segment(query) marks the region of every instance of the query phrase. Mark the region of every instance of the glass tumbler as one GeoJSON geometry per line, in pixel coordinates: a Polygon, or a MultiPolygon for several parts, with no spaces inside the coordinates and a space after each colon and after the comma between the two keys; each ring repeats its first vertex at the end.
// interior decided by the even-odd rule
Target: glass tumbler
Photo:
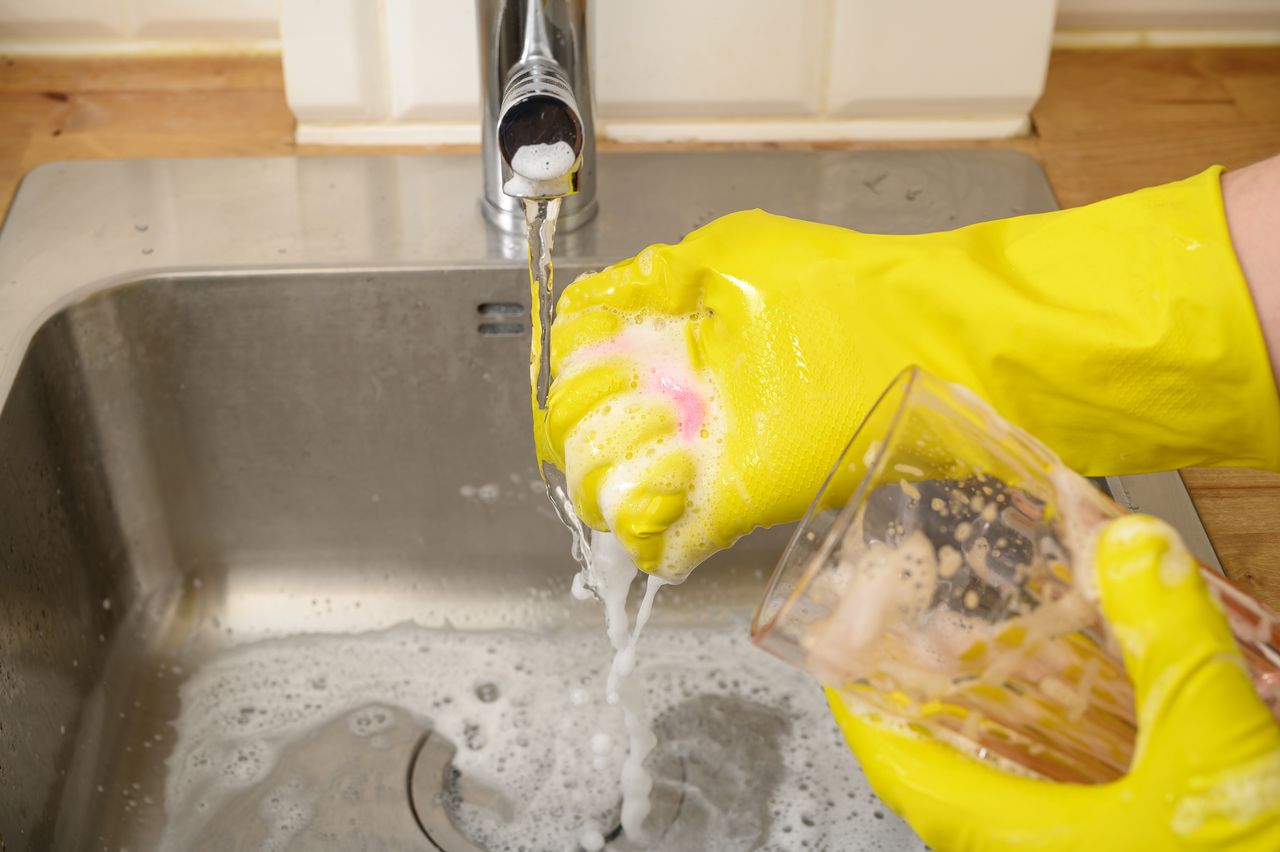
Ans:
{"type": "MultiPolygon", "coordinates": [[[[752,623],[753,641],[839,691],[849,707],[934,737],[1014,771],[1061,781],[1100,783],[1122,776],[1132,759],[1136,730],[1133,690],[1113,636],[1096,603],[1090,559],[1098,530],[1125,511],[1028,434],[1004,420],[972,393],[912,367],[895,378],[854,435],[783,555],[752,623]]],[[[1202,565],[1211,590],[1223,604],[1263,700],[1280,715],[1280,618],[1202,565]]]]}

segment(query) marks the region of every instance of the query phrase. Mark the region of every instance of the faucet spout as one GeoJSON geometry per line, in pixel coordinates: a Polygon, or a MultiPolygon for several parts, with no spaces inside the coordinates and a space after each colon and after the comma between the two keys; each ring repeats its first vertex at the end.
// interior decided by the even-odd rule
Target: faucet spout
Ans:
{"type": "Polygon", "coordinates": [[[559,228],[566,231],[588,220],[595,212],[595,149],[592,96],[586,40],[586,0],[477,0],[481,45],[483,96],[482,132],[485,179],[483,209],[487,219],[508,233],[522,233],[525,223],[521,200],[563,199],[559,228]]]}
{"type": "Polygon", "coordinates": [[[538,199],[561,198],[579,192],[584,138],[582,119],[572,91],[562,69],[552,60],[533,56],[520,62],[508,81],[497,125],[497,142],[503,165],[503,190],[506,195],[522,199],[538,199]]]}

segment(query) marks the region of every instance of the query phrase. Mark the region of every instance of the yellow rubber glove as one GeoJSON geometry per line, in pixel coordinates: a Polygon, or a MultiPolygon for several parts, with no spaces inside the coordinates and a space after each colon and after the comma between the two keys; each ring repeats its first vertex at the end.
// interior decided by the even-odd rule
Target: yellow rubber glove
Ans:
{"type": "Polygon", "coordinates": [[[991,222],[942,233],[910,236],[865,234],[751,211],[725,216],[672,245],[659,245],[566,288],[552,332],[554,380],[547,419],[536,427],[540,456],[567,473],[571,496],[584,522],[616,533],[642,568],[678,580],[701,560],[754,528],[799,519],[861,418],[891,378],[910,363],[973,389],[1009,419],[1043,440],[1072,467],[1086,474],[1121,474],[1206,464],[1280,468],[1280,405],[1253,305],[1230,244],[1216,167],[1195,177],[1074,209],[991,222]],[[636,332],[635,318],[644,316],[653,328],[636,332]],[[655,340],[680,352],[653,353],[655,340]]]}
{"type": "Polygon", "coordinates": [[[835,716],[877,794],[935,848],[952,852],[963,850],[1089,850],[1093,852],[1184,849],[1271,852],[1280,848],[1280,727],[1255,693],[1223,613],[1209,597],[1198,567],[1174,531],[1161,521],[1145,516],[1131,516],[1114,521],[1101,535],[1095,557],[1102,607],[1122,647],[1126,668],[1134,682],[1139,722],[1135,758],[1129,772],[1117,781],[1097,786],[1061,784],[1012,776],[939,743],[892,732],[847,711],[837,692],[827,690],[835,716]]]}

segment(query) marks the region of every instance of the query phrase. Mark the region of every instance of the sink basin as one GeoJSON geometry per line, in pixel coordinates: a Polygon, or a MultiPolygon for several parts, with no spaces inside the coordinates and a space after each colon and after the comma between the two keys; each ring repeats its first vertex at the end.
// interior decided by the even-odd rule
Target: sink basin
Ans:
{"type": "MultiPolygon", "coordinates": [[[[191,707],[213,694],[209,672],[250,659],[284,694],[300,658],[269,650],[297,635],[315,635],[338,670],[367,652],[385,663],[392,647],[456,643],[458,635],[582,636],[600,640],[598,607],[571,600],[567,533],[556,523],[533,466],[528,417],[527,284],[522,243],[486,230],[477,207],[478,157],[67,163],[43,167],[25,179],[0,241],[0,850],[196,848],[175,843],[175,775],[192,753],[191,707]],[[365,636],[357,654],[343,636],[365,636]]],[[[1010,152],[754,152],[601,156],[601,217],[557,241],[559,280],[680,234],[720,213],[751,206],[875,231],[922,231],[1054,206],[1036,163],[1010,152]]],[[[370,716],[310,730],[309,772],[325,775],[324,760],[388,782],[346,791],[350,825],[312,800],[310,848],[358,848],[476,848],[437,813],[457,740],[434,743],[424,709],[385,707],[382,751],[354,753],[336,742],[370,716]]],[[[739,636],[789,531],[758,532],[661,597],[653,622],[662,630],[721,629],[739,636]]],[[[1118,494],[1161,494],[1170,516],[1212,556],[1175,475],[1114,482],[1118,494]]],[[[245,826],[264,819],[261,801],[249,816],[227,809],[198,848],[277,848],[245,826]]],[[[405,684],[443,677],[431,664],[406,669],[405,684]]],[[[904,827],[893,826],[904,848],[919,848],[904,827]]]]}

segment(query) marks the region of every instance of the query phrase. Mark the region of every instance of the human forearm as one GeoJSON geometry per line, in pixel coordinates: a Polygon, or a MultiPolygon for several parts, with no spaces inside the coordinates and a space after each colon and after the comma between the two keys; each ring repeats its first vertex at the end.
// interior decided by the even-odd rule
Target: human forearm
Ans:
{"type": "Polygon", "coordinates": [[[1274,376],[1280,383],[1280,156],[1275,156],[1242,169],[1225,173],[1222,179],[1223,198],[1232,243],[1254,301],[1254,305],[1267,347],[1274,376]]]}

